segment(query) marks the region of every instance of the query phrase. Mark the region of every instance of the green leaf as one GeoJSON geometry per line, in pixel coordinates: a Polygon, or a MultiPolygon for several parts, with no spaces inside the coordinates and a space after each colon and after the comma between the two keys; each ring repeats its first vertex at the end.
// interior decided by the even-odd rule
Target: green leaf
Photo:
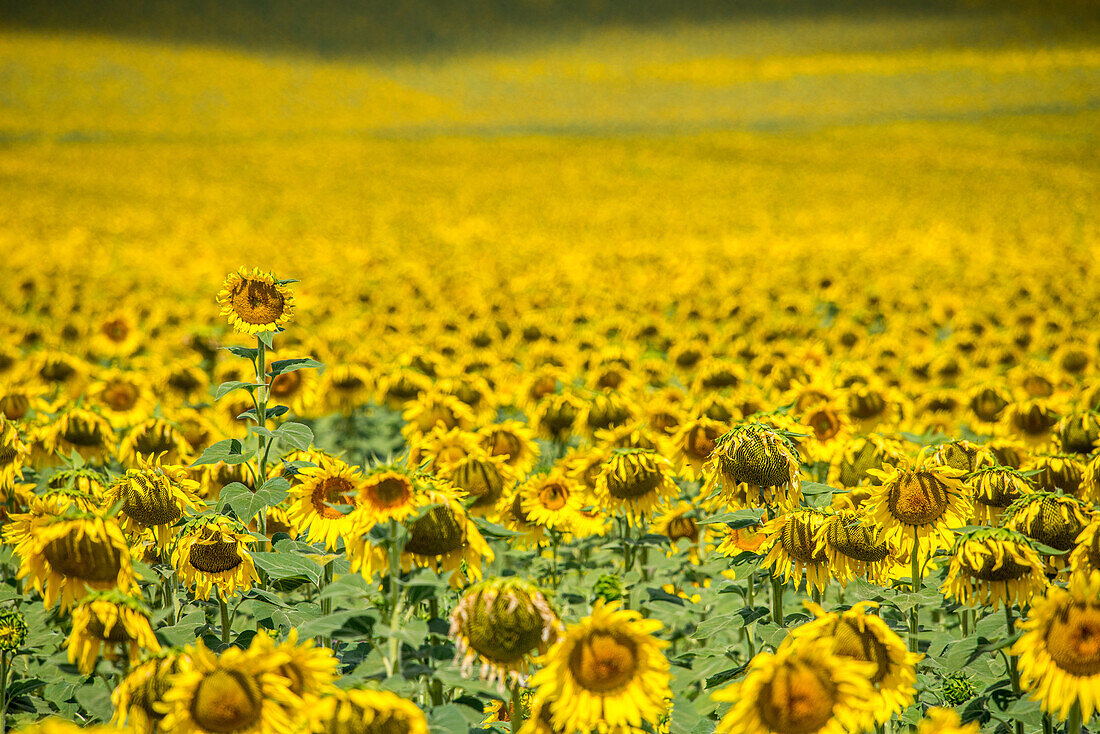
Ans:
{"type": "Polygon", "coordinates": [[[726,524],[735,529],[750,527],[759,523],[765,512],[764,509],[754,508],[723,513],[705,518],[700,521],[700,524],[726,524]]]}
{"type": "Polygon", "coordinates": [[[266,573],[269,578],[279,580],[295,578],[305,578],[317,586],[321,581],[322,569],[318,564],[306,558],[283,553],[258,551],[252,553],[255,565],[266,573]]]}
{"type": "Polygon", "coordinates": [[[737,613],[731,613],[708,618],[701,622],[691,636],[696,639],[708,639],[712,637],[720,631],[727,629],[735,630],[743,627],[745,622],[743,617],[737,613]]]}
{"type": "Polygon", "coordinates": [[[217,388],[215,394],[215,401],[219,400],[226,395],[239,389],[244,389],[251,393],[255,391],[258,386],[254,383],[238,381],[227,381],[220,384],[217,388]]]}
{"type": "Polygon", "coordinates": [[[307,426],[303,424],[295,422],[286,422],[279,426],[274,432],[278,438],[297,449],[304,450],[309,448],[314,438],[312,430],[307,426]]]}
{"type": "Polygon", "coordinates": [[[254,453],[251,449],[246,452],[241,441],[237,439],[224,439],[207,448],[200,457],[190,466],[192,467],[223,462],[232,465],[240,464],[249,460],[254,453]]]}
{"type": "Polygon", "coordinates": [[[251,360],[255,360],[258,353],[257,349],[252,347],[235,346],[223,347],[236,356],[247,358],[251,360]]]}
{"type": "Polygon", "coordinates": [[[38,678],[30,678],[28,679],[14,680],[8,685],[7,692],[8,701],[24,694],[29,693],[46,685],[46,681],[38,678]]]}
{"type": "Polygon", "coordinates": [[[275,361],[270,364],[268,374],[273,377],[300,369],[316,369],[324,366],[322,362],[308,358],[295,358],[275,361]]]}
{"type": "Polygon", "coordinates": [[[222,488],[219,496],[218,511],[223,514],[227,505],[239,519],[245,522],[249,519],[245,515],[253,493],[247,486],[239,482],[233,482],[222,488]]]}
{"type": "Polygon", "coordinates": [[[227,503],[240,521],[247,523],[265,508],[277,504],[286,498],[290,486],[288,481],[282,477],[273,477],[264,483],[261,488],[254,493],[246,486],[238,482],[232,483],[223,488],[220,497],[220,508],[227,503]]]}
{"type": "Polygon", "coordinates": [[[303,623],[298,627],[299,637],[304,638],[322,636],[351,636],[358,637],[369,636],[378,616],[375,610],[352,609],[332,613],[303,623]]]}
{"type": "Polygon", "coordinates": [[[256,335],[260,342],[268,349],[273,349],[273,344],[274,332],[261,332],[256,335]]]}

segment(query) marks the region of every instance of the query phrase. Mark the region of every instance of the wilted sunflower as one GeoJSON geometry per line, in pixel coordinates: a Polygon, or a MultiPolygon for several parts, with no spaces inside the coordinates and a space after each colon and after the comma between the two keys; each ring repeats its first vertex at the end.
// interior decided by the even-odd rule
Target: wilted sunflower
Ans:
{"type": "Polygon", "coordinates": [[[771,568],[773,576],[799,584],[805,574],[808,586],[823,592],[832,576],[829,559],[824,549],[820,549],[815,539],[821,531],[829,517],[828,513],[815,508],[801,507],[786,512],[764,524],[762,530],[767,550],[762,566],[771,568]]]}
{"type": "Polygon", "coordinates": [[[336,681],[339,662],[328,647],[316,647],[313,638],[300,642],[296,628],[291,628],[287,638],[284,642],[276,644],[265,631],[258,632],[253,645],[272,654],[284,656],[286,660],[275,671],[290,681],[289,687],[292,694],[301,698],[304,708],[311,708],[317,704],[321,696],[330,691],[336,681]]]}
{"type": "Polygon", "coordinates": [[[327,409],[349,415],[358,407],[367,402],[371,391],[371,374],[364,366],[352,363],[329,364],[321,378],[317,392],[327,409]]]}
{"type": "Polygon", "coordinates": [[[313,720],[312,733],[320,734],[429,734],[427,719],[423,711],[412,702],[391,692],[361,689],[335,691],[322,698],[317,707],[315,715],[309,716],[313,720]]]}
{"type": "Polygon", "coordinates": [[[22,469],[30,454],[30,450],[22,441],[15,425],[9,421],[0,412],[0,490],[10,489],[22,475],[22,469]]]}
{"type": "Polygon", "coordinates": [[[864,723],[872,716],[876,695],[871,680],[877,671],[873,662],[859,662],[837,653],[837,643],[830,637],[800,640],[789,637],[782,642],[774,654],[761,652],[750,661],[744,678],[712,694],[714,701],[734,703],[717,725],[719,734],[844,734],[865,730],[864,723]]]}
{"type": "Polygon", "coordinates": [[[881,469],[887,464],[896,466],[905,463],[908,459],[901,442],[878,434],[868,435],[851,439],[833,459],[830,465],[828,481],[832,485],[847,489],[875,483],[875,478],[868,473],[873,469],[881,469]]]}
{"type": "Polygon", "coordinates": [[[573,732],[609,731],[619,727],[654,725],[666,711],[665,699],[671,698],[669,664],[662,650],[670,644],[652,635],[663,626],[661,622],[642,618],[638,611],[618,609],[618,602],[607,604],[601,599],[596,602],[590,615],[568,628],[561,640],[539,659],[544,666],[531,677],[530,686],[536,692],[532,709],[548,704],[551,723],[557,730],[573,732]]]}
{"type": "Polygon", "coordinates": [[[864,513],[853,510],[840,510],[829,516],[818,528],[814,539],[817,553],[824,552],[828,559],[832,574],[844,587],[852,577],[861,577],[877,585],[886,586],[889,578],[897,563],[895,546],[883,538],[883,530],[868,520],[864,513]]]}
{"type": "Polygon", "coordinates": [[[115,689],[111,697],[115,712],[112,722],[138,734],[156,734],[165,715],[162,698],[171,688],[170,679],[185,667],[190,667],[190,659],[185,653],[176,650],[161,653],[133,668],[115,689]]]}
{"type": "Polygon", "coordinates": [[[1092,573],[1100,571],[1100,520],[1094,518],[1076,538],[1076,546],[1070,555],[1069,560],[1072,574],[1086,577],[1090,577],[1092,573]]]}
{"type": "Polygon", "coordinates": [[[614,449],[610,454],[597,477],[595,495],[602,505],[613,511],[623,511],[630,520],[639,522],[651,513],[660,502],[679,493],[679,489],[672,480],[672,468],[668,460],[651,450],[639,449],[614,449]]]}
{"type": "Polygon", "coordinates": [[[56,417],[53,422],[35,435],[34,446],[35,452],[41,456],[44,462],[51,462],[53,455],[70,456],[74,451],[90,462],[99,464],[106,463],[116,446],[115,434],[108,420],[97,412],[87,408],[72,406],[56,417]]]}
{"type": "Polygon", "coordinates": [[[1081,497],[1095,504],[1100,501],[1100,451],[1091,458],[1085,466],[1083,474],[1081,489],[1081,497]]]}
{"type": "Polygon", "coordinates": [[[163,705],[167,712],[160,729],[167,734],[223,734],[227,732],[238,734],[271,734],[292,732],[292,721],[297,718],[302,702],[290,689],[291,681],[278,671],[287,661],[287,655],[271,652],[257,635],[248,650],[229,646],[218,656],[206,648],[201,639],[186,649],[187,657],[179,672],[169,678],[170,689],[163,695],[163,705]]]}
{"type": "Polygon", "coordinates": [[[132,665],[137,664],[144,652],[155,653],[160,652],[160,647],[149,621],[149,609],[140,598],[114,590],[106,592],[94,592],[79,603],[72,611],[72,627],[67,643],[69,662],[76,664],[81,673],[88,675],[92,674],[101,655],[110,660],[118,660],[120,646],[132,665]]]}
{"type": "Polygon", "coordinates": [[[573,434],[578,425],[583,409],[583,401],[579,398],[570,393],[553,394],[541,400],[536,404],[532,423],[539,435],[563,444],[573,434]]]}
{"type": "Polygon", "coordinates": [[[978,384],[969,390],[968,397],[968,405],[972,413],[981,423],[994,424],[1000,419],[1002,413],[1012,400],[1011,390],[999,383],[978,384]]]}
{"type": "Polygon", "coordinates": [[[1034,599],[1027,620],[1017,620],[1017,626],[1025,631],[1008,652],[1017,656],[1021,687],[1031,692],[1030,699],[1039,701],[1043,710],[1062,720],[1066,719],[1075,703],[1079,705],[1083,721],[1088,721],[1100,707],[1100,624],[1100,574],[1087,578],[1077,575],[1071,578],[1068,589],[1054,585],[1048,587],[1045,597],[1034,599]]]}
{"type": "Polygon", "coordinates": [[[480,677],[491,681],[497,679],[503,682],[507,679],[524,680],[531,656],[544,654],[557,639],[563,627],[558,616],[542,592],[536,587],[515,577],[491,579],[478,583],[465,591],[450,616],[450,636],[456,643],[457,656],[461,659],[463,674],[469,676],[475,664],[480,661],[480,677]]]}
{"type": "Polygon", "coordinates": [[[964,440],[957,440],[931,447],[927,458],[926,463],[932,466],[939,466],[961,470],[969,474],[979,470],[995,466],[997,462],[991,451],[984,445],[964,440]]]}
{"type": "Polygon", "coordinates": [[[856,602],[850,610],[838,613],[827,613],[818,605],[806,602],[816,619],[793,630],[792,634],[796,641],[824,638],[831,638],[835,643],[835,653],[840,656],[876,665],[869,678],[875,689],[871,712],[875,723],[882,724],[911,705],[916,697],[916,665],[924,655],[909,651],[900,637],[880,617],[867,613],[872,609],[877,608],[879,604],[869,601],[856,602]]]}
{"type": "Polygon", "coordinates": [[[1026,537],[1014,531],[1003,528],[977,530],[957,537],[951,553],[951,559],[946,579],[941,588],[942,593],[970,606],[978,604],[996,609],[1000,604],[1026,606],[1032,595],[1041,594],[1047,585],[1043,562],[1026,537]]]}
{"type": "Polygon", "coordinates": [[[115,519],[96,512],[83,512],[71,507],[64,515],[36,517],[30,520],[28,531],[16,550],[22,561],[18,578],[30,578],[33,586],[43,597],[43,603],[48,608],[60,600],[60,610],[66,611],[92,590],[104,591],[115,589],[128,593],[137,589],[129,548],[121,528],[115,519]]]}
{"type": "Polygon", "coordinates": [[[112,485],[106,493],[105,505],[109,508],[119,503],[124,528],[132,532],[139,532],[143,529],[152,529],[157,540],[158,549],[163,549],[168,541],[171,527],[187,513],[198,509],[200,502],[196,494],[200,484],[190,478],[188,471],[182,466],[162,465],[151,457],[139,459],[138,467],[129,471],[112,485]]]}
{"type": "Polygon", "coordinates": [[[1055,492],[1084,498],[1083,483],[1085,468],[1085,460],[1075,455],[1038,455],[1025,465],[1030,474],[1030,482],[1038,491],[1055,492]]]}
{"type": "Polygon", "coordinates": [[[1063,452],[1082,455],[1089,455],[1095,450],[1100,439],[1100,411],[1089,410],[1067,415],[1056,424],[1053,430],[1057,437],[1059,446],[1063,452]]]}
{"type": "Polygon", "coordinates": [[[1032,491],[1026,479],[1019,471],[1008,467],[996,466],[980,470],[966,477],[966,482],[973,490],[973,511],[975,519],[980,523],[994,525],[998,523],[1004,510],[1024,494],[1032,491]]]}
{"type": "Polygon", "coordinates": [[[455,586],[461,585],[463,580],[476,580],[481,578],[482,562],[491,562],[495,555],[457,498],[452,495],[429,490],[425,497],[428,509],[416,519],[408,523],[409,536],[405,544],[401,558],[403,570],[409,570],[413,565],[432,569],[441,574],[451,573],[450,583],[455,586]]]}
{"type": "Polygon", "coordinates": [[[291,487],[288,498],[288,516],[295,528],[306,535],[310,542],[323,542],[330,551],[336,549],[340,538],[347,539],[356,529],[356,518],[351,515],[358,509],[358,499],[363,490],[363,480],[360,470],[335,457],[318,455],[319,466],[302,468],[297,475],[298,482],[291,487]]]}
{"type": "Polygon", "coordinates": [[[1049,398],[1033,398],[1010,404],[1003,413],[1001,418],[1003,430],[1010,435],[1014,435],[1033,447],[1048,445],[1052,440],[1051,430],[1061,418],[1054,405],[1049,398]]]}
{"type": "Polygon", "coordinates": [[[479,447],[463,458],[446,464],[437,471],[439,478],[449,481],[468,495],[473,500],[467,507],[475,515],[484,516],[493,512],[506,487],[515,482],[515,470],[510,467],[503,456],[492,456],[483,448],[479,447]]]}
{"type": "Polygon", "coordinates": [[[130,465],[143,455],[159,455],[164,463],[188,463],[192,455],[192,448],[178,426],[162,418],[151,418],[134,425],[123,437],[119,445],[118,454],[120,463],[130,465]]]}
{"type": "MultiPolygon", "coordinates": [[[[1002,522],[1003,526],[1060,551],[1071,551],[1075,546],[1075,542],[1080,533],[1091,521],[1093,513],[1089,506],[1074,497],[1046,492],[1029,492],[1006,509],[1002,522]]],[[[1067,559],[1064,555],[1052,555],[1047,558],[1048,567],[1058,569],[1066,567],[1067,559]]]]}
{"type": "Polygon", "coordinates": [[[589,437],[594,437],[597,431],[613,428],[630,422],[635,416],[635,407],[621,394],[612,390],[602,390],[591,393],[578,419],[578,424],[583,427],[589,437]]]}
{"type": "Polygon", "coordinates": [[[918,725],[916,734],[980,734],[980,722],[974,720],[964,725],[955,710],[938,707],[932,707],[927,712],[925,717],[918,725]]]}
{"type": "Polygon", "coordinates": [[[911,553],[916,547],[922,559],[941,547],[949,547],[953,540],[954,528],[963,527],[972,513],[972,502],[961,478],[965,474],[960,470],[943,467],[926,466],[913,469],[869,470],[870,474],[878,478],[881,484],[872,490],[870,514],[874,521],[885,530],[884,538],[895,541],[904,552],[911,553]]]}
{"type": "Polygon", "coordinates": [[[293,310],[293,297],[287,285],[290,281],[279,281],[272,273],[265,273],[256,268],[249,271],[242,267],[239,271],[228,274],[216,299],[221,308],[220,313],[228,318],[228,323],[236,332],[254,334],[277,331],[289,323],[293,310]]]}
{"type": "Polygon", "coordinates": [[[703,471],[707,479],[703,494],[708,494],[717,484],[721,484],[722,495],[729,504],[740,504],[739,485],[745,484],[744,501],[751,506],[776,505],[783,507],[797,506],[801,500],[800,465],[797,449],[784,435],[762,424],[754,423],[742,423],[720,437],[703,471]]]}
{"type": "Polygon", "coordinates": [[[248,546],[257,542],[242,523],[229,517],[205,515],[190,520],[180,529],[173,542],[171,556],[172,564],[180,574],[185,585],[193,590],[197,598],[207,599],[214,585],[218,588],[223,598],[227,599],[240,591],[247,592],[259,579],[248,546]]]}
{"type": "Polygon", "coordinates": [[[703,476],[703,468],[710,457],[718,440],[727,430],[725,424],[703,416],[684,421],[664,444],[678,476],[692,482],[703,476]]]}
{"type": "Polygon", "coordinates": [[[457,428],[468,430],[475,424],[475,415],[469,407],[453,396],[432,389],[406,404],[402,417],[405,422],[402,432],[407,440],[414,440],[418,434],[426,434],[438,426],[446,430],[457,428]]]}

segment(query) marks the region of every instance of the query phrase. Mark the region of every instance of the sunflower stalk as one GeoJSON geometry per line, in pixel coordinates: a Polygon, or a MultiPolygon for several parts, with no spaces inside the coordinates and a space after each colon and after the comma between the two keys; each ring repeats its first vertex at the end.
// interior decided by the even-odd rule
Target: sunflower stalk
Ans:
{"type": "Polygon", "coordinates": [[[1079,701],[1074,701],[1068,717],[1066,730],[1067,734],[1081,734],[1082,728],[1082,713],[1079,701]]]}
{"type": "Polygon", "coordinates": [[[772,596],[772,620],[780,627],[784,627],[783,600],[783,583],[781,579],[773,575],[771,578],[772,596]]]}
{"type": "MultiPolygon", "coordinates": [[[[755,571],[750,571],[746,579],[747,585],[746,605],[750,611],[755,609],[755,571]]],[[[747,639],[748,643],[750,660],[756,655],[755,632],[755,621],[746,626],[747,639]]]]}
{"type": "Polygon", "coordinates": [[[390,520],[389,558],[390,610],[391,614],[390,623],[391,635],[388,642],[388,657],[386,661],[387,673],[391,675],[399,674],[401,669],[400,648],[400,641],[392,631],[397,629],[401,622],[401,617],[403,597],[401,590],[400,576],[401,540],[399,535],[400,527],[396,520],[390,520]]]}
{"type": "MultiPolygon", "coordinates": [[[[1016,657],[1010,654],[1006,654],[1006,659],[1011,680],[1013,692],[1018,699],[1021,695],[1021,690],[1020,679],[1016,657]]],[[[1015,622],[1012,610],[1012,605],[1006,602],[1004,606],[1007,633],[1010,638],[1015,632],[1015,622]]],[[[1023,734],[1024,731],[1022,722],[1018,721],[1015,724],[1015,734],[1023,734]]]]}
{"type": "Polygon", "coordinates": [[[6,733],[7,695],[7,682],[10,663],[7,651],[0,651],[0,734],[6,733]]]}
{"type": "MultiPolygon", "coordinates": [[[[920,592],[922,584],[920,559],[919,558],[919,544],[915,538],[911,555],[911,590],[914,595],[920,592]]],[[[919,603],[914,603],[910,611],[909,629],[909,649],[913,652],[917,652],[919,632],[919,603]]]]}
{"type": "Polygon", "coordinates": [[[516,734],[520,729],[524,722],[524,716],[520,691],[520,686],[518,681],[513,680],[511,688],[511,704],[510,727],[512,734],[516,734]]]}
{"type": "MultiPolygon", "coordinates": [[[[333,581],[334,573],[334,559],[331,559],[323,568],[323,575],[319,590],[321,612],[324,617],[332,613],[332,599],[331,595],[326,596],[324,592],[333,581]]],[[[327,647],[331,647],[332,643],[331,636],[326,636],[322,638],[322,644],[327,647]]]]}
{"type": "Polygon", "coordinates": [[[223,644],[229,645],[231,633],[231,617],[224,594],[219,591],[217,595],[220,610],[221,626],[221,637],[223,644]]]}
{"type": "MultiPolygon", "coordinates": [[[[256,404],[257,420],[259,427],[266,429],[267,425],[267,403],[269,395],[269,385],[266,373],[266,345],[257,335],[256,384],[264,384],[256,389],[256,404]]],[[[260,489],[266,481],[266,470],[269,454],[273,443],[273,439],[269,441],[264,435],[258,435],[259,445],[257,455],[257,467],[256,488],[260,489]]],[[[258,529],[261,534],[266,536],[266,511],[258,513],[257,522],[258,529]]],[[[267,543],[265,539],[263,548],[267,549],[267,543]]]]}

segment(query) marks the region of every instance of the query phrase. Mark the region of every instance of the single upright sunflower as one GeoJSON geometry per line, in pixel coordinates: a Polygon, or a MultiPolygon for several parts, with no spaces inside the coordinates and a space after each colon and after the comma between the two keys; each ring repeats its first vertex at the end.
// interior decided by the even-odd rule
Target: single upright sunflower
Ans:
{"type": "Polygon", "coordinates": [[[723,497],[731,504],[740,504],[739,485],[745,485],[744,502],[752,506],[777,505],[784,507],[795,507],[801,502],[800,463],[797,449],[784,435],[761,423],[741,423],[720,437],[703,471],[707,479],[703,494],[707,494],[720,483],[723,497]]]}
{"type": "Polygon", "coordinates": [[[633,521],[639,521],[648,516],[663,499],[675,496],[680,491],[672,480],[672,468],[668,460],[651,450],[639,449],[614,449],[597,476],[595,495],[602,505],[613,511],[622,511],[633,521]]]}
{"type": "Polygon", "coordinates": [[[816,553],[824,552],[828,559],[832,574],[844,587],[853,577],[860,576],[879,586],[887,586],[889,579],[897,564],[895,545],[884,539],[882,528],[868,520],[864,513],[851,509],[843,509],[832,514],[818,527],[814,539],[816,553]]]}
{"type": "Polygon", "coordinates": [[[138,467],[130,470],[108,489],[105,502],[108,508],[120,503],[123,527],[132,532],[139,532],[144,529],[151,529],[156,537],[158,549],[162,549],[167,545],[171,527],[187,513],[193,512],[201,505],[197,495],[199,484],[190,478],[188,471],[183,466],[161,465],[151,457],[139,460],[138,467]]]}
{"type": "Polygon", "coordinates": [[[862,601],[856,603],[849,611],[827,613],[818,605],[807,602],[816,619],[793,630],[792,634],[796,641],[830,637],[835,643],[835,653],[840,656],[875,665],[869,679],[874,687],[874,692],[871,712],[875,723],[882,724],[911,705],[916,698],[916,664],[923,658],[921,654],[909,651],[901,638],[880,617],[870,614],[870,610],[879,607],[876,602],[862,601]]]}
{"type": "Polygon", "coordinates": [[[932,466],[913,468],[894,468],[888,471],[870,470],[870,474],[878,478],[881,484],[872,490],[870,514],[874,521],[884,529],[886,538],[896,541],[903,552],[910,553],[917,546],[922,558],[953,542],[954,528],[963,527],[970,516],[972,503],[961,478],[964,474],[961,470],[932,466]]]}
{"type": "Polygon", "coordinates": [[[652,635],[664,625],[655,620],[643,619],[638,611],[619,609],[617,601],[606,605],[602,599],[597,601],[590,615],[568,627],[561,640],[539,659],[544,666],[532,676],[530,684],[535,693],[532,710],[548,706],[550,723],[556,730],[572,732],[614,731],[619,727],[641,727],[645,724],[655,725],[667,709],[665,700],[671,698],[669,664],[662,650],[670,644],[652,635]]]}
{"type": "Polygon", "coordinates": [[[516,496],[522,516],[527,523],[562,532],[570,532],[575,529],[578,517],[584,503],[581,487],[575,482],[567,477],[556,469],[547,474],[534,475],[516,489],[516,496]]]}
{"type": "Polygon", "coordinates": [[[358,499],[364,486],[360,470],[335,457],[319,455],[319,466],[302,468],[297,475],[299,482],[291,487],[288,498],[288,516],[293,526],[300,532],[305,534],[310,542],[323,542],[329,550],[335,550],[341,537],[346,540],[356,529],[356,517],[351,516],[358,508],[358,499]]]}
{"type": "Polygon", "coordinates": [[[1072,576],[1068,589],[1055,585],[1048,587],[1045,597],[1034,599],[1027,620],[1017,620],[1017,626],[1025,631],[1008,652],[1017,656],[1021,685],[1044,710],[1059,719],[1066,720],[1075,703],[1080,706],[1082,720],[1087,722],[1100,707],[1100,574],[1087,578],[1080,576],[1072,576]]]}
{"type": "Polygon", "coordinates": [[[762,565],[771,568],[774,577],[793,582],[797,586],[805,575],[808,586],[823,592],[832,576],[829,559],[824,549],[819,547],[815,539],[825,526],[829,516],[827,512],[809,507],[800,507],[784,513],[763,524],[762,532],[767,548],[765,557],[762,565]]]}
{"type": "Polygon", "coordinates": [[[225,600],[239,592],[247,592],[259,579],[248,547],[256,542],[245,526],[237,520],[224,516],[203,515],[188,521],[180,530],[173,542],[171,560],[186,586],[193,589],[196,597],[206,599],[215,585],[225,600]]]}
{"type": "Polygon", "coordinates": [[[159,653],[160,646],[150,625],[148,608],[140,598],[114,590],[106,592],[94,592],[79,603],[72,611],[72,628],[67,641],[69,663],[75,663],[82,674],[91,675],[101,654],[111,661],[119,658],[117,647],[123,648],[131,665],[138,664],[143,652],[159,653]]]}
{"type": "Polygon", "coordinates": [[[958,536],[951,552],[951,559],[946,579],[941,589],[942,593],[970,606],[979,604],[997,609],[1000,604],[1026,606],[1033,595],[1041,594],[1047,585],[1043,562],[1026,537],[1017,532],[1003,528],[975,530],[958,536]]]}
{"type": "Polygon", "coordinates": [[[718,734],[845,734],[866,730],[864,725],[873,714],[876,697],[872,679],[876,673],[876,663],[859,661],[837,653],[837,641],[830,637],[798,639],[788,636],[774,653],[761,652],[752,659],[743,678],[711,694],[714,701],[733,703],[718,724],[718,734]]]}
{"type": "Polygon", "coordinates": [[[265,273],[256,268],[250,270],[242,269],[227,276],[217,297],[217,302],[221,309],[221,315],[226,316],[229,324],[236,332],[254,334],[278,331],[290,321],[293,310],[293,297],[286,281],[279,281],[272,273],[265,273]]]}
{"type": "Polygon", "coordinates": [[[219,656],[207,649],[201,639],[186,649],[187,657],[179,672],[169,678],[170,689],[162,696],[166,714],[160,729],[166,734],[288,734],[296,730],[291,726],[299,716],[302,700],[291,691],[291,680],[278,671],[288,660],[287,654],[275,652],[258,635],[247,650],[229,646],[219,656]]]}
{"type": "Polygon", "coordinates": [[[531,471],[540,454],[538,444],[534,441],[531,429],[521,421],[509,420],[483,427],[478,432],[479,440],[482,447],[488,450],[491,456],[502,456],[506,464],[519,476],[524,476],[531,471]]]}
{"type": "Polygon", "coordinates": [[[456,641],[457,655],[460,659],[464,675],[470,676],[475,664],[480,663],[480,678],[491,680],[498,679],[503,683],[507,679],[524,680],[532,656],[544,654],[560,635],[563,624],[543,593],[536,587],[514,577],[484,580],[466,590],[450,616],[450,637],[456,641]]]}

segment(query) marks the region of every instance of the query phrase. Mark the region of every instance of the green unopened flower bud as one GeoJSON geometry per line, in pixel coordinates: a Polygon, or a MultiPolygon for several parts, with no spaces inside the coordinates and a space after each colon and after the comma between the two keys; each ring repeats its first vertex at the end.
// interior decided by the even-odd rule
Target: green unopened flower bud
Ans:
{"type": "Polygon", "coordinates": [[[617,575],[609,574],[603,574],[597,580],[593,588],[593,602],[597,599],[602,599],[606,602],[616,601],[622,598],[622,593],[623,589],[621,580],[617,575]]]}
{"type": "Polygon", "coordinates": [[[22,613],[13,609],[0,610],[0,651],[15,651],[24,645],[28,631],[28,627],[22,613]]]}
{"type": "Polygon", "coordinates": [[[944,680],[941,689],[944,702],[951,706],[956,706],[964,703],[971,699],[975,694],[976,690],[974,685],[970,679],[964,674],[959,672],[949,674],[944,680]]]}

